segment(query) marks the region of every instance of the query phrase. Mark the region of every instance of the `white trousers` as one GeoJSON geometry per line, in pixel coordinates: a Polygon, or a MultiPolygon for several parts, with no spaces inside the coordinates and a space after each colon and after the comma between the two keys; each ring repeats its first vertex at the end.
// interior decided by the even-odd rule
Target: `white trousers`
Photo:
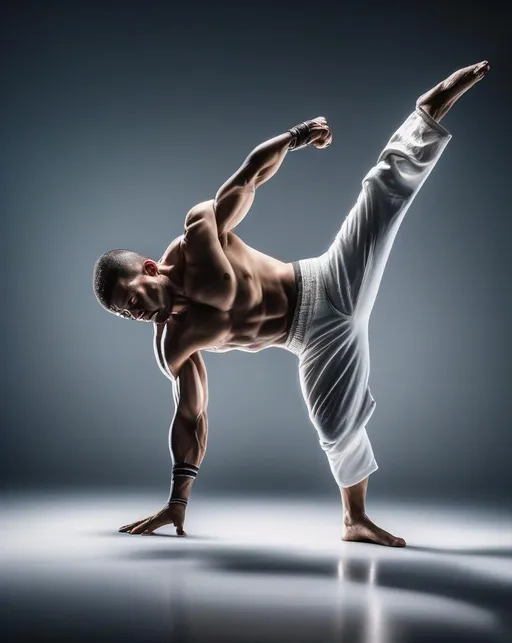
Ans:
{"type": "Polygon", "coordinates": [[[368,330],[369,320],[387,260],[399,227],[411,203],[438,160],[451,137],[450,133],[420,108],[416,108],[394,134],[378,158],[377,163],[363,179],[361,192],[329,249],[319,257],[294,262],[298,292],[297,303],[288,339],[285,347],[298,356],[301,388],[311,421],[317,430],[321,447],[325,452],[335,480],[340,487],[349,487],[361,481],[378,468],[366,430],[366,425],[376,406],[369,387],[370,364],[368,330]]]}

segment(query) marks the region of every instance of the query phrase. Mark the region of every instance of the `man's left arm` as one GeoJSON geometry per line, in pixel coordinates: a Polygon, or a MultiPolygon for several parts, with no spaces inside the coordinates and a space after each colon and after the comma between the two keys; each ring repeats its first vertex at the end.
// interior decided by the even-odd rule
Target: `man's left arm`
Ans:
{"type": "Polygon", "coordinates": [[[332,139],[331,132],[324,117],[318,117],[294,127],[284,133],[261,144],[252,151],[238,170],[219,188],[214,201],[214,208],[219,236],[234,228],[245,216],[253,203],[256,188],[268,180],[277,172],[289,150],[298,149],[307,145],[314,144],[317,148],[322,149],[328,146],[332,139]]]}

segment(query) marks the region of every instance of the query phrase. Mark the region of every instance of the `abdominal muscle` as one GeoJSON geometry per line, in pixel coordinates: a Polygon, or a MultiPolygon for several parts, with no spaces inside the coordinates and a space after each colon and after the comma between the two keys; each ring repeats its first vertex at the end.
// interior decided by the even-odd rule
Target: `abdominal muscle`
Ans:
{"type": "Polygon", "coordinates": [[[225,352],[233,350],[256,352],[272,346],[285,344],[295,305],[296,293],[295,279],[292,265],[281,262],[248,246],[232,233],[228,233],[224,240],[223,249],[233,269],[236,280],[236,295],[231,310],[224,311],[208,306],[190,303],[183,322],[199,332],[201,349],[212,352],[225,352]]]}

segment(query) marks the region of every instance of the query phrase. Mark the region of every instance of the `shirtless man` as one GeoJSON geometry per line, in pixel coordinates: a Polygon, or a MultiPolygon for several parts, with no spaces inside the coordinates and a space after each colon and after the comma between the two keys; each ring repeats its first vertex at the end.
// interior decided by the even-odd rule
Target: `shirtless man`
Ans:
{"type": "Polygon", "coordinates": [[[322,256],[286,264],[249,247],[232,231],[250,209],[256,189],[276,173],[288,151],[311,145],[323,150],[333,138],[325,118],[319,117],[301,124],[255,148],[213,199],[194,206],[185,217],[184,233],[173,241],[158,262],[128,250],[112,250],[98,259],[94,271],[94,291],[101,305],[116,315],[154,324],[154,350],[160,369],[173,383],[175,410],[170,433],[170,448],[174,463],[170,496],[164,508],[154,515],[125,526],[118,531],[134,534],[151,534],[163,525],[174,524],[178,535],[183,535],[186,504],[206,450],[208,390],[206,368],[200,351],[259,350],[273,346],[289,350],[298,357],[301,387],[309,414],[341,493],[343,513],[343,540],[371,542],[391,546],[405,547],[405,541],[376,526],[365,513],[365,500],[369,474],[378,469],[365,427],[376,406],[368,385],[369,369],[368,322],[389,253],[408,207],[433,168],[452,135],[439,123],[460,96],[486,75],[490,67],[487,60],[459,70],[419,98],[413,112],[395,132],[362,183],[362,190],[328,250],[322,256]]]}

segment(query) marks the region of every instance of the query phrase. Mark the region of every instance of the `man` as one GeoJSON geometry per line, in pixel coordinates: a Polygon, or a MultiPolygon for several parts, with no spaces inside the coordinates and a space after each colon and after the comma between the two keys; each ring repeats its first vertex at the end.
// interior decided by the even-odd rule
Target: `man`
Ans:
{"type": "Polygon", "coordinates": [[[417,100],[415,109],[397,130],[362,183],[362,191],[329,249],[322,256],[286,264],[246,246],[232,231],[248,212],[257,188],[277,172],[288,151],[311,145],[324,150],[333,138],[326,120],[320,117],[301,124],[255,148],[235,174],[219,190],[214,199],[194,206],[186,216],[184,234],[174,240],[158,263],[127,250],[113,250],[100,257],[95,265],[94,286],[97,298],[107,310],[124,317],[154,323],[154,352],[161,370],[173,383],[175,410],[169,439],[174,463],[170,499],[164,508],[153,516],[122,527],[119,531],[146,535],[167,524],[174,524],[178,535],[183,535],[186,505],[205,452],[207,437],[208,380],[201,351],[260,350],[273,346],[285,348],[298,356],[301,387],[309,414],[340,490],[343,508],[343,540],[371,542],[391,546],[405,546],[405,541],[376,526],[364,513],[368,476],[378,468],[365,428],[376,406],[368,385],[369,371],[368,322],[388,256],[406,211],[452,136],[438,123],[463,93],[485,76],[490,67],[486,61],[458,70],[417,100]]]}

